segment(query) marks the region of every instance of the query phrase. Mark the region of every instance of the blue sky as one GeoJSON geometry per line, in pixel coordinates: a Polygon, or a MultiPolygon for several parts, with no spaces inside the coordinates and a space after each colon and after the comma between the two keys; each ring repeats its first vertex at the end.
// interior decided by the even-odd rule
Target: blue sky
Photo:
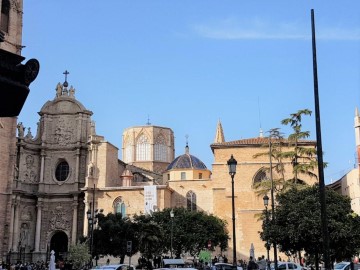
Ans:
{"type": "MultiPolygon", "coordinates": [[[[23,39],[23,57],[39,59],[41,65],[38,77],[32,85],[30,94],[19,117],[26,127],[31,127],[33,135],[39,117],[37,113],[45,102],[54,98],[56,83],[64,81],[63,71],[69,70],[68,83],[76,88],[76,98],[94,113],[93,119],[96,123],[96,132],[121,149],[122,131],[127,127],[147,124],[148,116],[151,124],[173,128],[175,135],[176,155],[184,154],[185,136],[189,135],[190,152],[199,158],[211,169],[213,158],[210,146],[214,139],[217,121],[221,119],[226,141],[259,136],[260,126],[265,132],[272,128],[281,127],[286,136],[290,133],[289,128],[281,126],[280,121],[300,109],[308,108],[314,112],[314,106],[310,9],[315,10],[319,88],[324,161],[330,163],[325,170],[325,182],[337,180],[355,165],[354,112],[360,101],[360,1],[353,0],[335,1],[234,1],[193,0],[115,1],[64,0],[60,1],[37,0],[24,2],[23,39]]],[[[311,132],[311,139],[316,139],[314,114],[303,121],[303,128],[311,132]]]]}

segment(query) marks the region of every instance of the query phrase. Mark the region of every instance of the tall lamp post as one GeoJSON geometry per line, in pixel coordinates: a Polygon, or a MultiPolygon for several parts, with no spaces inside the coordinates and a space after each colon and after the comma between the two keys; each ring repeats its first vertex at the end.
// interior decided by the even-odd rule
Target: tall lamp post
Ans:
{"type": "MultiPolygon", "coordinates": [[[[266,194],[263,198],[263,200],[265,208],[265,221],[266,231],[268,228],[269,221],[268,214],[268,209],[267,209],[269,201],[269,198],[266,194]]],[[[267,261],[268,269],[270,269],[270,262],[269,251],[270,247],[268,237],[268,232],[266,232],[266,241],[267,257],[267,261]]]]}
{"type": "Polygon", "coordinates": [[[171,226],[171,251],[170,249],[171,254],[171,258],[173,258],[173,224],[174,212],[172,208],[170,212],[171,226]]]}
{"type": "Polygon", "coordinates": [[[93,267],[92,266],[92,249],[93,231],[93,215],[91,210],[89,209],[86,214],[87,214],[88,224],[88,229],[89,249],[90,257],[89,268],[93,267]]]}
{"type": "MultiPolygon", "coordinates": [[[[93,242],[94,234],[94,227],[97,223],[98,219],[98,215],[103,212],[103,209],[97,210],[99,209],[94,210],[94,204],[91,209],[91,206],[86,213],[87,215],[88,222],[88,226],[89,248],[89,252],[91,256],[90,263],[90,267],[92,267],[92,261],[93,255],[92,257],[93,250],[94,240],[93,242]]],[[[97,265],[97,260],[96,263],[97,265]]]]}
{"type": "Polygon", "coordinates": [[[232,217],[233,237],[233,268],[236,269],[237,269],[236,246],[236,239],[235,220],[235,216],[234,189],[234,177],[236,173],[236,170],[237,162],[234,158],[232,154],[231,157],[227,162],[230,176],[231,176],[232,192],[232,217]]]}

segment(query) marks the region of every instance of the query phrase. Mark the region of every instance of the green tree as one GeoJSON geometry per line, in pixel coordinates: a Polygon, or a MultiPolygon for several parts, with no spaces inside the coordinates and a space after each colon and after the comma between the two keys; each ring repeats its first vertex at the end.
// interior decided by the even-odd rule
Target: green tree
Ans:
{"type": "Polygon", "coordinates": [[[287,181],[296,185],[298,184],[298,180],[299,175],[303,174],[307,175],[311,177],[317,177],[313,172],[317,165],[317,160],[313,157],[316,157],[316,149],[312,147],[311,148],[302,146],[301,141],[302,140],[309,138],[311,132],[302,130],[302,125],[301,121],[303,116],[311,115],[311,111],[307,109],[303,109],[291,114],[289,118],[284,119],[280,122],[284,125],[289,125],[293,128],[293,133],[288,136],[288,146],[292,148],[292,151],[287,151],[282,153],[283,158],[291,160],[293,171],[293,178],[287,181]]]}
{"type": "Polygon", "coordinates": [[[158,255],[162,254],[163,250],[163,244],[164,234],[162,228],[159,224],[155,223],[151,215],[136,215],[134,218],[134,222],[136,225],[136,237],[139,242],[139,250],[144,257],[150,260],[154,255],[158,255]]]}
{"type": "Polygon", "coordinates": [[[109,255],[120,258],[120,263],[124,262],[125,255],[133,255],[139,251],[139,242],[136,236],[137,228],[135,224],[127,217],[122,217],[122,214],[116,214],[110,213],[105,216],[101,214],[98,217],[98,227],[94,231],[94,255],[109,255]],[[132,249],[131,253],[127,252],[126,245],[127,241],[132,241],[132,249]]]}
{"type": "Polygon", "coordinates": [[[69,249],[68,256],[68,260],[71,261],[72,261],[74,270],[75,269],[79,269],[81,268],[90,261],[91,255],[90,257],[88,245],[85,243],[81,243],[76,245],[71,245],[69,249]]]}
{"type": "Polygon", "coordinates": [[[133,219],[125,218],[118,214],[99,215],[99,219],[98,228],[94,230],[94,255],[111,255],[119,258],[122,264],[125,255],[131,255],[139,251],[149,260],[152,256],[170,252],[171,248],[171,232],[173,232],[173,252],[177,258],[182,254],[188,252],[193,255],[198,255],[201,250],[208,248],[209,241],[212,250],[218,246],[224,251],[227,247],[229,237],[226,227],[226,222],[215,216],[199,211],[190,211],[184,208],[173,208],[175,218],[171,219],[170,214],[171,209],[167,208],[162,211],[155,212],[151,215],[135,215],[133,219]],[[132,241],[133,248],[131,253],[126,253],[126,241],[132,241]]]}
{"type": "MultiPolygon", "coordinates": [[[[254,158],[261,156],[271,156],[272,160],[272,166],[274,189],[275,192],[280,192],[288,189],[294,186],[300,188],[304,187],[304,182],[299,180],[299,175],[303,174],[312,177],[317,177],[313,172],[317,166],[316,153],[316,149],[313,147],[308,147],[304,146],[303,140],[308,138],[311,132],[302,130],[302,122],[303,116],[307,116],[311,115],[311,111],[307,109],[303,109],[289,115],[291,116],[282,120],[281,124],[286,125],[290,125],[293,130],[293,132],[285,139],[279,128],[274,128],[269,131],[269,144],[262,146],[269,149],[268,151],[255,154],[254,158]],[[286,168],[285,164],[291,161],[292,171],[292,178],[286,178],[285,169],[286,168]]],[[[265,195],[271,188],[271,179],[268,177],[255,185],[258,195],[265,195]]],[[[270,168],[265,168],[265,169],[269,175],[270,168]]]]}
{"type": "MultiPolygon", "coordinates": [[[[210,249],[214,249],[214,247],[218,246],[224,251],[227,247],[227,243],[229,238],[226,226],[226,222],[215,216],[207,214],[201,211],[190,211],[185,208],[173,208],[174,216],[172,221],[170,217],[170,207],[160,212],[154,212],[153,217],[154,221],[162,227],[165,235],[171,235],[171,222],[173,222],[173,251],[176,257],[180,257],[180,255],[187,252],[193,255],[198,255],[200,251],[208,247],[209,241],[211,244],[210,249]]],[[[170,237],[167,237],[164,241],[164,247],[166,247],[166,251],[169,252],[171,247],[170,237]]]]}
{"type": "MultiPolygon", "coordinates": [[[[267,226],[263,221],[263,232],[259,233],[264,241],[268,240],[277,242],[281,251],[290,254],[295,254],[300,251],[305,251],[311,257],[316,259],[321,257],[322,253],[322,234],[321,227],[319,193],[318,186],[314,185],[300,190],[295,187],[285,192],[277,194],[277,204],[275,210],[275,219],[267,226]]],[[[326,190],[326,196],[327,212],[330,241],[330,249],[331,259],[337,261],[351,258],[355,254],[360,246],[360,228],[359,226],[360,218],[352,213],[349,198],[341,195],[331,190],[326,190]]]]}

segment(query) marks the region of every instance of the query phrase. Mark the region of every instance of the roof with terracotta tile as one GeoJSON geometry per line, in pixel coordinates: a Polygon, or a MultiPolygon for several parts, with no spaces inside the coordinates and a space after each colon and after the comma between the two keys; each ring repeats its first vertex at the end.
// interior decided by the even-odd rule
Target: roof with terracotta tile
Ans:
{"type": "MultiPolygon", "coordinates": [[[[269,137],[253,137],[255,138],[250,138],[232,141],[220,143],[214,143],[209,146],[212,148],[226,148],[233,147],[254,146],[260,146],[265,144],[269,144],[269,137]]],[[[300,145],[311,145],[315,146],[316,145],[316,141],[312,140],[299,140],[298,143],[300,145]]],[[[282,143],[287,143],[290,142],[286,139],[282,139],[282,143]]],[[[279,141],[275,139],[272,139],[273,144],[279,141]]]]}

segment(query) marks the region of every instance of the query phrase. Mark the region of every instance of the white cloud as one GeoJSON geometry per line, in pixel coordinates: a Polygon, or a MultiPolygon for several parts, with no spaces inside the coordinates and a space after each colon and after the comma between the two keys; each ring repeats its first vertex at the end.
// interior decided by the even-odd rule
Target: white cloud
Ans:
{"type": "MultiPolygon", "coordinates": [[[[276,24],[267,22],[256,18],[250,21],[239,21],[233,18],[227,18],[227,19],[213,23],[207,24],[198,24],[193,26],[193,31],[198,35],[205,38],[231,40],[247,40],[264,39],[281,40],[279,39],[288,40],[303,40],[311,38],[311,29],[310,25],[305,25],[298,23],[288,23],[276,24]]],[[[317,39],[328,40],[360,40],[360,28],[352,29],[348,29],[340,27],[326,28],[322,28],[316,25],[316,35],[317,39]]]]}

